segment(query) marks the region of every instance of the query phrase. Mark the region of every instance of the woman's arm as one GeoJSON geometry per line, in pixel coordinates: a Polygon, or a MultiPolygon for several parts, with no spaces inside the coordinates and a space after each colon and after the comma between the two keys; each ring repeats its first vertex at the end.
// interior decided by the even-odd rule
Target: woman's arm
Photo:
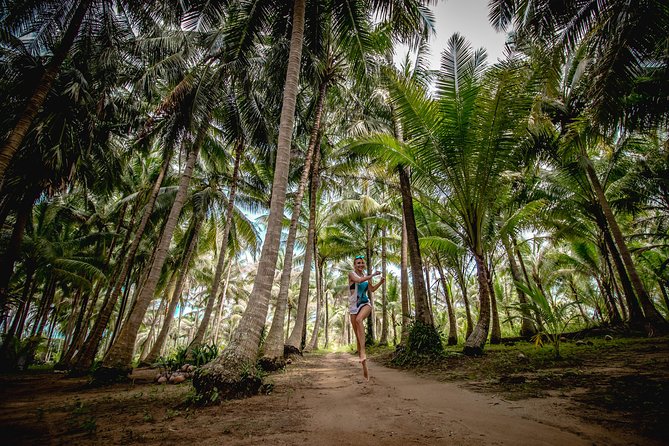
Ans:
{"type": "Polygon", "coordinates": [[[371,292],[373,292],[377,290],[385,280],[385,277],[384,277],[380,279],[380,280],[376,285],[372,285],[370,282],[369,288],[371,292]]]}
{"type": "Polygon", "coordinates": [[[368,281],[375,276],[382,274],[378,271],[370,275],[362,276],[358,276],[352,272],[349,272],[349,281],[357,283],[368,281]]]}

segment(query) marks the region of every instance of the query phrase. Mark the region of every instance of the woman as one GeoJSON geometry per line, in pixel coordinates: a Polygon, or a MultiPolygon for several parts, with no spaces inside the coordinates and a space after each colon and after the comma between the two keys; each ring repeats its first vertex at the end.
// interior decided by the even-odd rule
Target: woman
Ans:
{"type": "Polygon", "coordinates": [[[355,257],[354,262],[354,270],[349,273],[349,310],[353,329],[356,336],[358,352],[363,368],[364,377],[369,381],[369,376],[366,361],[364,320],[371,314],[372,306],[368,292],[373,292],[386,280],[382,277],[379,282],[375,285],[370,282],[373,277],[382,273],[378,271],[369,275],[364,275],[366,264],[364,256],[360,255],[355,257]]]}

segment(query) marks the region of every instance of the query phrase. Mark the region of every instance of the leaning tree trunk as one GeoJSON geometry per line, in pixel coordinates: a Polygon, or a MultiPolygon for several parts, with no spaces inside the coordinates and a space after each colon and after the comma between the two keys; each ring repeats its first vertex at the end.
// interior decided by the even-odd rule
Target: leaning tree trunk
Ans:
{"type": "Polygon", "coordinates": [[[15,263],[19,256],[21,246],[27,224],[32,215],[33,204],[36,197],[29,193],[22,201],[17,211],[15,223],[8,243],[7,248],[0,259],[0,313],[4,313],[6,303],[9,289],[9,285],[13,272],[15,263]]]}
{"type": "Polygon", "coordinates": [[[46,99],[48,93],[59,72],[61,67],[69,52],[79,31],[92,0],[81,0],[74,13],[63,36],[39,81],[18,120],[8,136],[0,151],[0,179],[4,178],[7,169],[12,159],[20,147],[46,99]]]}
{"type": "Polygon", "coordinates": [[[140,244],[142,236],[147,226],[161,188],[162,182],[168,170],[172,152],[167,152],[157,178],[154,184],[143,214],[133,240],[124,259],[122,268],[115,280],[114,285],[106,295],[90,334],[86,337],[81,350],[74,359],[73,369],[80,371],[89,370],[93,362],[105,330],[110,319],[126,278],[133,264],[134,258],[140,244]]]}
{"type": "Polygon", "coordinates": [[[187,197],[188,187],[190,183],[200,147],[206,134],[209,123],[205,122],[201,126],[195,139],[192,149],[188,155],[186,164],[180,179],[177,193],[155,252],[155,257],[146,280],[139,295],[134,303],[118,337],[103,360],[103,365],[98,371],[100,378],[105,379],[107,374],[115,376],[128,373],[131,369],[131,365],[137,334],[147,309],[153,299],[161,271],[168,254],[168,249],[182,209],[187,197]]]}
{"type": "Polygon", "coordinates": [[[623,294],[629,310],[629,324],[632,328],[639,329],[643,329],[646,324],[646,320],[637,299],[631,282],[623,261],[607,224],[601,208],[596,209],[595,220],[601,231],[607,251],[614,263],[623,290],[623,294]]]}
{"type": "Polygon", "coordinates": [[[448,286],[440,259],[437,256],[436,263],[439,275],[444,291],[444,295],[447,308],[449,322],[449,326],[448,345],[457,345],[458,340],[457,333],[457,323],[453,307],[451,294],[449,285],[448,286]]]}
{"type": "Polygon", "coordinates": [[[528,339],[536,333],[536,328],[526,307],[528,302],[527,297],[522,289],[517,284],[524,283],[517,263],[509,242],[505,235],[502,238],[502,243],[509,262],[509,267],[521,307],[520,311],[521,315],[521,321],[520,336],[528,339]]]}
{"type": "MultiPolygon", "coordinates": [[[[140,366],[146,365],[149,362],[145,359],[151,351],[147,351],[147,346],[152,343],[156,325],[162,316],[163,320],[166,319],[167,313],[172,305],[172,300],[170,300],[174,295],[174,291],[178,277],[178,272],[172,271],[168,282],[164,292],[166,296],[161,301],[151,321],[147,335],[144,341],[140,344],[139,348],[140,366]]],[[[179,295],[177,295],[176,301],[171,311],[174,312],[179,301],[179,295]]]]}
{"type": "Polygon", "coordinates": [[[646,323],[646,332],[651,337],[656,329],[666,330],[667,324],[665,320],[655,307],[650,299],[640,278],[624,238],[621,230],[605,196],[603,188],[591,163],[587,160],[585,167],[587,174],[599,204],[623,261],[627,272],[628,273],[638,299],[644,312],[646,323]]]}
{"type": "Polygon", "coordinates": [[[239,394],[241,382],[251,383],[250,387],[242,389],[242,394],[256,392],[260,385],[260,379],[249,376],[246,372],[254,369],[262,331],[265,325],[280,243],[289,170],[291,143],[302,53],[306,0],[295,0],[294,7],[289,58],[284,91],[278,138],[276,161],[267,229],[250,301],[244,314],[227,347],[219,358],[199,369],[194,378],[193,383],[198,395],[210,401],[218,397],[226,398],[239,394]]]}
{"type": "Polygon", "coordinates": [[[284,353],[284,337],[283,330],[285,323],[286,310],[288,301],[288,293],[292,271],[292,264],[294,253],[294,248],[299,218],[301,214],[302,202],[312,167],[312,158],[317,144],[325,96],[327,89],[327,83],[323,82],[320,89],[315,112],[314,123],[311,133],[304,166],[294,201],[291,219],[285,250],[283,268],[277,301],[270,330],[264,344],[263,355],[265,362],[275,362],[282,358],[284,353]]]}
{"type": "Polygon", "coordinates": [[[228,240],[232,224],[234,209],[234,202],[236,193],[239,169],[243,146],[243,141],[241,138],[236,146],[234,166],[226,212],[226,221],[223,233],[219,255],[212,286],[212,291],[209,297],[202,320],[199,325],[196,333],[188,348],[189,351],[201,344],[207,330],[220,285],[220,281],[225,261],[228,244],[228,240]]]}
{"type": "Polygon", "coordinates": [[[187,247],[186,251],[183,256],[177,279],[164,321],[158,336],[150,351],[144,360],[148,364],[155,362],[159,356],[167,337],[178,301],[183,289],[183,285],[188,272],[193,254],[197,245],[199,233],[204,217],[203,215],[193,215],[194,220],[195,218],[192,234],[187,247]]]}
{"type": "Polygon", "coordinates": [[[488,280],[488,273],[486,264],[483,255],[478,253],[474,253],[476,264],[478,281],[479,285],[480,309],[479,319],[472,333],[467,339],[463,351],[465,355],[481,355],[488,336],[491,317],[491,307],[488,280]]]}

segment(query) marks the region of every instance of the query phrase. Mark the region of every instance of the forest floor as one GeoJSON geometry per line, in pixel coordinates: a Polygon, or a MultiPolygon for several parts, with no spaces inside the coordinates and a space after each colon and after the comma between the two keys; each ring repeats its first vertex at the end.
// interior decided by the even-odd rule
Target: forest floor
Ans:
{"type": "Polygon", "coordinates": [[[414,364],[409,371],[390,367],[391,352],[382,350],[370,355],[370,381],[365,380],[356,357],[348,353],[313,353],[293,362],[285,371],[269,375],[266,380],[273,385],[270,393],[210,407],[196,407],[186,403],[193,392],[190,384],[162,385],[152,383],[157,370],[136,369],[133,383],[91,388],[86,378],[70,378],[51,372],[29,372],[0,375],[0,444],[21,445],[33,444],[56,445],[133,444],[166,445],[196,444],[207,445],[308,444],[357,445],[658,445],[669,444],[669,428],[666,423],[669,398],[669,338],[664,338],[613,340],[593,339],[590,344],[576,346],[572,341],[563,345],[563,360],[553,360],[551,346],[538,349],[526,343],[488,348],[483,358],[468,358],[451,351],[441,360],[414,364]]]}

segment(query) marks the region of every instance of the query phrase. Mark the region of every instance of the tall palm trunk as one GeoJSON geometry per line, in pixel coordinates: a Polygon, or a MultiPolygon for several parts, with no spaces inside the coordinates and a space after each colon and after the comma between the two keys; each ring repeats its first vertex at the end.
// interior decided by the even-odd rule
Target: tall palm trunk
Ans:
{"type": "Polygon", "coordinates": [[[317,144],[324,102],[327,90],[327,82],[322,82],[317,100],[313,127],[311,133],[304,166],[294,201],[291,219],[285,250],[283,268],[277,301],[271,327],[264,345],[263,357],[271,359],[283,356],[284,348],[284,340],[283,329],[285,321],[294,252],[294,248],[299,218],[301,214],[302,202],[312,167],[312,159],[317,144]]]}
{"type": "MultiPolygon", "coordinates": [[[[375,341],[375,307],[374,294],[368,287],[367,293],[369,298],[372,303],[371,312],[369,316],[366,320],[366,334],[365,339],[366,345],[372,345],[375,341]]],[[[372,276],[373,272],[372,243],[372,238],[369,224],[365,224],[365,242],[367,265],[367,274],[372,276]]]]}
{"type": "Polygon", "coordinates": [[[635,292],[643,310],[647,325],[646,329],[648,334],[651,336],[656,329],[667,329],[667,323],[651,301],[639,276],[635,265],[616,219],[610,207],[602,186],[592,165],[590,162],[586,162],[585,167],[589,180],[599,204],[623,261],[627,272],[634,288],[635,292]]]}
{"type": "Polygon", "coordinates": [[[33,326],[30,337],[37,336],[41,336],[42,332],[47,321],[49,311],[53,302],[55,295],[57,281],[55,277],[51,275],[44,290],[43,295],[38,312],[33,322],[33,326]]]}
{"type": "MultiPolygon", "coordinates": [[[[324,341],[324,348],[327,349],[329,345],[330,316],[329,311],[329,305],[328,301],[327,292],[323,290],[324,308],[325,312],[324,341]]],[[[325,277],[325,271],[324,263],[321,269],[321,278],[325,277]]],[[[323,286],[323,284],[320,285],[323,286]]],[[[666,293],[665,296],[666,298],[666,293]]]]}
{"type": "Polygon", "coordinates": [[[36,270],[36,266],[35,262],[29,259],[26,263],[25,267],[26,269],[26,277],[19,307],[18,307],[9,330],[6,334],[5,339],[8,340],[15,336],[19,338],[21,337],[21,332],[19,332],[19,327],[22,326],[21,320],[22,321],[28,313],[31,302],[30,303],[31,292],[33,285],[33,281],[36,270]]]}
{"type": "MultiPolygon", "coordinates": [[[[143,214],[131,244],[125,257],[120,271],[115,279],[114,286],[109,288],[92,329],[83,343],[83,348],[74,359],[73,369],[81,371],[88,370],[91,366],[96,355],[105,330],[110,319],[126,278],[133,264],[134,258],[140,244],[142,236],[147,226],[155,205],[163,180],[167,173],[172,152],[167,152],[157,178],[154,184],[143,214]]],[[[133,227],[131,221],[129,228],[133,227]]]]}
{"type": "MultiPolygon", "coordinates": [[[[289,59],[284,90],[275,168],[268,223],[256,277],[250,299],[247,308],[224,353],[218,358],[199,370],[193,381],[194,386],[199,395],[211,398],[214,394],[224,398],[238,393],[237,384],[247,378],[248,365],[255,365],[262,331],[265,325],[280,243],[289,169],[291,143],[303,43],[306,0],[295,0],[294,5],[289,59]]],[[[249,391],[255,390],[255,385],[249,391]]]]}
{"type": "Polygon", "coordinates": [[[316,293],[316,316],[311,338],[308,344],[310,350],[314,350],[318,348],[318,337],[321,323],[322,309],[322,278],[321,274],[322,270],[322,264],[318,261],[318,255],[317,242],[314,238],[314,245],[315,271],[316,293]]]}
{"type": "Polygon", "coordinates": [[[22,201],[17,211],[15,223],[6,249],[0,258],[0,314],[4,313],[6,303],[9,289],[9,285],[13,272],[15,263],[19,256],[22,243],[26,227],[32,215],[33,204],[36,197],[29,193],[22,201]]]}
{"type": "Polygon", "coordinates": [[[600,208],[595,210],[595,220],[601,231],[607,251],[614,263],[623,292],[623,294],[629,310],[629,324],[634,328],[639,329],[643,329],[645,324],[645,319],[624,264],[614,240],[609,227],[606,222],[603,212],[600,208]]]}
{"type": "Polygon", "coordinates": [[[488,268],[488,287],[490,295],[492,326],[491,330],[490,343],[493,344],[499,344],[501,341],[501,329],[497,305],[497,301],[493,283],[492,274],[492,268],[488,268]]]}
{"type": "Polygon", "coordinates": [[[474,253],[477,270],[477,274],[479,286],[480,310],[479,319],[472,333],[467,339],[463,351],[467,355],[481,355],[488,336],[491,317],[491,306],[489,293],[488,276],[486,263],[482,254],[474,253]]]}
{"type": "Polygon", "coordinates": [[[155,252],[155,257],[148,274],[147,279],[131,309],[118,337],[103,360],[103,368],[110,369],[112,374],[130,370],[137,334],[147,309],[153,299],[162,268],[167,257],[168,249],[182,209],[186,200],[188,189],[200,148],[210,124],[206,122],[201,125],[193,145],[192,149],[188,155],[186,164],[180,179],[177,193],[155,252]]]}
{"type": "Polygon", "coordinates": [[[302,274],[299,298],[298,303],[296,321],[290,336],[286,344],[291,347],[301,350],[305,346],[306,328],[306,321],[309,297],[309,292],[310,276],[313,251],[310,247],[313,246],[315,235],[315,228],[316,206],[318,182],[318,165],[320,162],[320,152],[317,145],[315,150],[312,167],[312,178],[310,190],[310,210],[307,241],[304,259],[304,266],[302,274]]]}
{"type": "Polygon", "coordinates": [[[217,315],[214,325],[214,343],[217,344],[220,329],[220,325],[224,303],[226,298],[227,292],[229,285],[231,271],[232,265],[232,260],[228,262],[226,278],[222,292],[219,299],[219,304],[218,308],[217,315]]]}
{"type": "Polygon", "coordinates": [[[527,297],[522,289],[517,284],[524,283],[512,250],[508,240],[506,236],[502,236],[502,243],[509,263],[509,267],[521,307],[521,321],[520,336],[528,339],[536,333],[536,328],[533,323],[530,315],[525,306],[528,304],[527,297]]]}
{"type": "Polygon", "coordinates": [[[451,297],[450,287],[447,282],[440,259],[437,256],[436,264],[440,279],[443,287],[449,322],[449,326],[448,345],[457,345],[458,340],[457,337],[457,323],[451,297]]]}
{"type": "Polygon", "coordinates": [[[433,325],[429,307],[427,293],[424,280],[421,256],[420,251],[418,233],[415,220],[412,195],[410,185],[409,173],[406,167],[399,167],[400,188],[402,199],[402,206],[407,232],[407,236],[408,250],[411,268],[413,283],[416,317],[416,321],[426,325],[433,325]]]}
{"type": "MultiPolygon", "coordinates": [[[[387,288],[385,280],[382,284],[382,324],[380,342],[381,345],[387,345],[389,332],[388,315],[387,288]]],[[[386,229],[385,226],[382,230],[381,250],[382,270],[382,277],[386,277],[387,271],[386,229]]]]}
{"type": "Polygon", "coordinates": [[[406,225],[404,215],[402,214],[401,252],[400,267],[400,290],[402,315],[401,338],[400,342],[403,344],[406,342],[408,334],[408,328],[411,320],[410,311],[408,287],[408,247],[406,225]]]}
{"type": "Polygon", "coordinates": [[[148,363],[155,362],[159,355],[163,347],[169,331],[176,307],[182,292],[185,279],[187,275],[193,254],[197,245],[199,233],[204,219],[204,215],[194,215],[194,224],[191,237],[185,252],[182,258],[181,266],[179,270],[173,293],[161,329],[157,338],[150,351],[144,361],[148,363]]]}
{"type": "Polygon", "coordinates": [[[234,209],[234,203],[236,192],[239,172],[239,168],[243,147],[243,139],[240,138],[236,146],[235,153],[235,158],[233,171],[233,175],[231,180],[230,191],[226,208],[226,218],[220,250],[211,291],[204,313],[203,318],[199,325],[196,333],[188,348],[189,350],[201,344],[207,330],[220,285],[220,281],[225,261],[228,244],[228,240],[232,224],[234,209]]]}
{"type": "Polygon", "coordinates": [[[168,312],[174,313],[174,312],[179,301],[180,295],[176,295],[175,302],[173,298],[179,274],[177,271],[172,271],[170,275],[169,281],[165,290],[165,294],[158,307],[151,322],[148,333],[145,339],[139,347],[140,357],[140,366],[151,363],[146,359],[151,352],[147,348],[153,341],[155,327],[162,316],[163,322],[163,326],[168,312]]]}
{"type": "MultiPolygon", "coordinates": [[[[524,260],[517,243],[513,237],[511,240],[512,246],[517,258],[526,284],[527,282],[528,286],[532,283],[526,268],[524,260]]],[[[535,321],[539,331],[544,331],[543,324],[540,314],[538,312],[534,312],[535,321]]]]}
{"type": "Polygon", "coordinates": [[[466,324],[465,338],[469,337],[473,331],[474,324],[473,323],[473,319],[471,313],[471,308],[470,306],[466,280],[464,271],[462,266],[459,266],[457,272],[457,281],[463,298],[463,302],[465,309],[467,325],[466,324]]]}
{"type": "Polygon", "coordinates": [[[46,99],[48,93],[59,72],[62,65],[70,50],[79,31],[92,0],[81,0],[78,5],[63,36],[38,83],[19,118],[0,150],[0,180],[4,177],[11,160],[19,149],[46,99]]]}

